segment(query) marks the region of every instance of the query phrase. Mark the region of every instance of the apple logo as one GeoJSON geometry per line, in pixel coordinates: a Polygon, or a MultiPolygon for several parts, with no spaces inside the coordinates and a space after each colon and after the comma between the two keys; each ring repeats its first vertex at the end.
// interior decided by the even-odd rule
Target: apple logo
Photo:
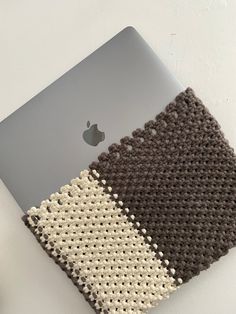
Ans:
{"type": "Polygon", "coordinates": [[[83,133],[83,138],[86,143],[92,146],[97,146],[100,142],[104,141],[105,137],[105,133],[100,131],[98,128],[97,124],[90,125],[90,121],[88,121],[87,124],[87,128],[83,133]]]}

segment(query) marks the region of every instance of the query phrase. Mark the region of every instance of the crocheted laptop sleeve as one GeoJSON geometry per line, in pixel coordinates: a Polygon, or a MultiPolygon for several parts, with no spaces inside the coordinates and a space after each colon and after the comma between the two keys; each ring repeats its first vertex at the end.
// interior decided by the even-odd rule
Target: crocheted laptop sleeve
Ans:
{"type": "Polygon", "coordinates": [[[176,289],[180,285],[210,266],[236,244],[236,160],[233,151],[224,137],[217,122],[189,88],[180,94],[155,119],[146,123],[144,129],[135,130],[131,137],[122,138],[119,144],[114,144],[109,147],[108,152],[100,155],[97,162],[93,162],[87,170],[82,171],[80,177],[76,178],[41,203],[39,208],[31,208],[24,220],[45,250],[66,272],[93,307],[97,313],[144,313],[176,289]]]}

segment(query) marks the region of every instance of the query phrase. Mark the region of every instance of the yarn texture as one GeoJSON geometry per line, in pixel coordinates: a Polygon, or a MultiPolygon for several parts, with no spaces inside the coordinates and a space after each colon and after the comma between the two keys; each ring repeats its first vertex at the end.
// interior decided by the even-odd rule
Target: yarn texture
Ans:
{"type": "Polygon", "coordinates": [[[48,254],[61,266],[86,298],[97,313],[146,313],[151,306],[156,306],[163,298],[167,298],[178,286],[189,280],[228,252],[236,243],[236,158],[232,149],[224,137],[217,122],[190,88],[177,96],[155,120],[147,122],[143,129],[135,130],[131,137],[122,138],[119,144],[112,144],[106,153],[102,153],[80,176],[41,203],[40,207],[29,209],[24,220],[48,254]]]}

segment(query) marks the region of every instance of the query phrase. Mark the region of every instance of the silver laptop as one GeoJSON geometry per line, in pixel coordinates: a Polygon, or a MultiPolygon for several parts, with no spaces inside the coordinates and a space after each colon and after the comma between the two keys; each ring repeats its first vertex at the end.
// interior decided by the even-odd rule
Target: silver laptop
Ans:
{"type": "Polygon", "coordinates": [[[133,130],[143,126],[145,122],[155,117],[183,88],[173,77],[153,51],[135,30],[131,27],[127,27],[113,38],[53,83],[0,123],[0,176],[3,181],[22,209],[26,211],[32,206],[38,206],[40,202],[75,177],[93,161],[102,151],[106,151],[109,145],[120,140],[122,136],[130,135],[133,130]]]}

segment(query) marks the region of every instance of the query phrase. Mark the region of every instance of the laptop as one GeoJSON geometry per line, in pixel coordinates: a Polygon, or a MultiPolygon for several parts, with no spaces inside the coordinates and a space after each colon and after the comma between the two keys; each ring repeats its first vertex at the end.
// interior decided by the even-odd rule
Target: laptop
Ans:
{"type": "Polygon", "coordinates": [[[131,135],[132,131],[143,126],[146,121],[155,118],[164,108],[183,88],[166,68],[158,57],[133,27],[127,27],[85,59],[62,76],[0,123],[0,177],[24,212],[33,206],[39,206],[42,200],[46,199],[63,185],[67,184],[73,178],[79,176],[81,170],[85,169],[101,152],[106,151],[109,145],[120,140],[124,136],[131,135]]]}

